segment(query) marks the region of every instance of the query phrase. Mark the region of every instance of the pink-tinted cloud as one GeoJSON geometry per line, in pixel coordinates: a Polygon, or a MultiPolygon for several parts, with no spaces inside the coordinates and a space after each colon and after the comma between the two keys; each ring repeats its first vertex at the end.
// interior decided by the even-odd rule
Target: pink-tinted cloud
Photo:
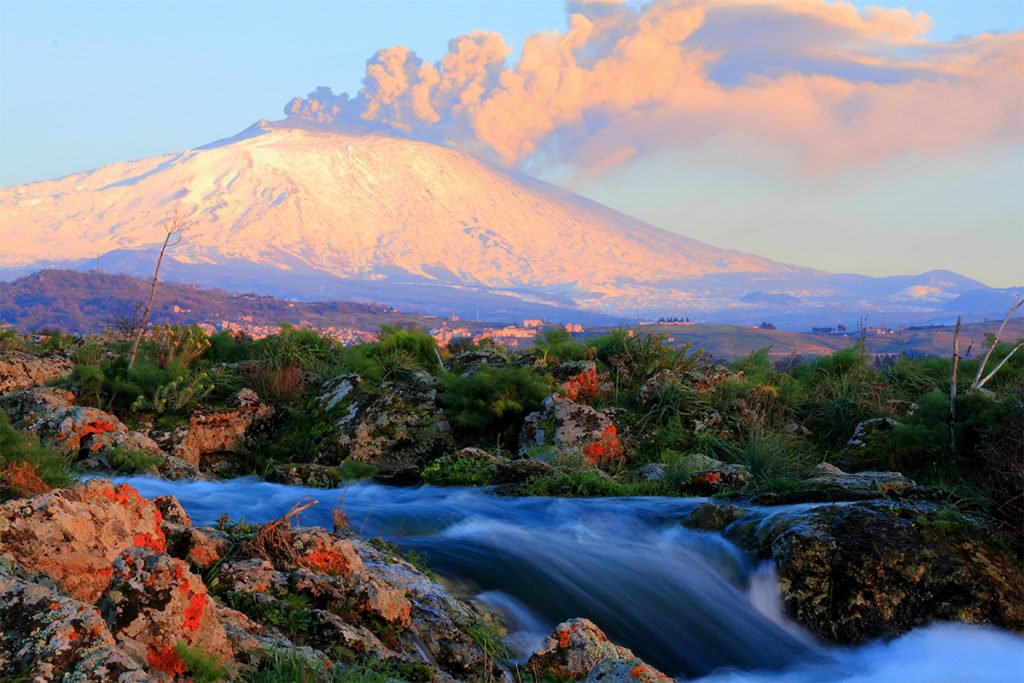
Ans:
{"type": "Polygon", "coordinates": [[[598,171],[649,151],[694,144],[717,136],[742,134],[790,149],[807,167],[819,169],[879,161],[905,153],[935,153],[1024,138],[1024,33],[976,36],[946,44],[927,40],[931,19],[902,9],[856,8],[849,3],[820,0],[656,0],[642,7],[611,2],[570,2],[567,31],[538,33],[525,39],[517,64],[508,63],[509,49],[499,34],[476,32],[453,39],[444,58],[430,65],[402,46],[381,50],[369,61],[362,90],[353,98],[322,88],[289,104],[285,112],[294,119],[358,129],[383,129],[464,148],[508,165],[549,160],[598,171]]]}

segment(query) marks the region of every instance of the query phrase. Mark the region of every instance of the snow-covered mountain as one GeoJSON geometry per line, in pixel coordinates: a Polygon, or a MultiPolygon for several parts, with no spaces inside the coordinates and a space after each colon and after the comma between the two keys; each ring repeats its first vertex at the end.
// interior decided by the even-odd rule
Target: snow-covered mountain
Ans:
{"type": "MultiPolygon", "coordinates": [[[[629,316],[686,314],[692,317],[761,317],[764,308],[791,309],[796,300],[816,307],[859,298],[827,274],[705,244],[654,227],[534,179],[510,174],[453,149],[395,137],[317,131],[259,123],[237,136],[186,152],[115,164],[62,178],[0,189],[0,269],[9,276],[45,265],[100,266],[142,275],[152,270],[151,250],[163,240],[162,224],[172,212],[180,212],[190,224],[185,240],[171,252],[170,277],[212,285],[249,288],[299,298],[359,298],[441,312],[465,312],[470,305],[506,310],[512,318],[533,308],[551,313],[554,307],[629,316]]],[[[986,287],[951,274],[946,279],[924,276],[883,286],[862,307],[886,307],[906,311],[940,311],[954,296],[986,287]]],[[[860,284],[884,282],[850,275],[860,284]]]]}

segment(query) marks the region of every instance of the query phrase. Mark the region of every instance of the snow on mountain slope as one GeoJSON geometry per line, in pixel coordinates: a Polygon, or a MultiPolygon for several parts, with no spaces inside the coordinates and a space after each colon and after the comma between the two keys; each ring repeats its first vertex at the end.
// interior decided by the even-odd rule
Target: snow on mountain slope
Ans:
{"type": "Polygon", "coordinates": [[[344,278],[375,278],[397,269],[429,279],[451,280],[496,288],[551,287],[589,294],[617,295],[627,281],[644,282],[724,272],[785,272],[791,269],[761,258],[715,248],[663,231],[542,183],[525,184],[459,151],[399,138],[279,129],[192,151],[117,164],[55,180],[0,189],[0,239],[4,244],[0,266],[16,266],[44,260],[89,258],[114,250],[150,246],[162,240],[160,224],[172,210],[181,210],[193,224],[184,243],[173,252],[177,260],[212,263],[227,258],[287,268],[300,264],[344,278]]]}
{"type": "Polygon", "coordinates": [[[152,249],[163,240],[162,223],[177,210],[192,224],[183,243],[173,249],[166,276],[202,284],[306,298],[360,298],[417,310],[463,315],[481,303],[513,320],[533,305],[532,315],[572,308],[621,315],[689,315],[740,322],[826,315],[849,318],[870,311],[897,311],[903,320],[927,318],[967,292],[988,288],[953,274],[870,278],[822,273],[707,245],[654,227],[537,180],[514,176],[449,148],[396,137],[317,131],[261,122],[235,136],[189,151],[116,164],[50,181],[0,188],[0,275],[16,275],[44,265],[88,267],[94,265],[144,276],[152,269],[152,249]]]}

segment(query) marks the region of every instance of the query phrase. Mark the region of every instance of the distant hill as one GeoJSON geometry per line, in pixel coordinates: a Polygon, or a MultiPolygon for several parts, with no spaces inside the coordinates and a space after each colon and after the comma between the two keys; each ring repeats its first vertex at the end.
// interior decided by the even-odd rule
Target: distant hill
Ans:
{"type": "MultiPolygon", "coordinates": [[[[134,310],[144,305],[149,296],[150,282],[125,275],[93,271],[44,270],[10,282],[0,282],[0,322],[24,332],[53,326],[65,333],[96,333],[114,326],[119,319],[132,316],[134,310]]],[[[336,301],[315,303],[290,301],[257,294],[239,294],[170,282],[160,282],[151,318],[153,324],[204,322],[219,325],[224,321],[252,326],[275,326],[282,322],[325,328],[331,326],[376,331],[381,324],[433,327],[443,321],[439,318],[399,312],[383,305],[336,301]]]]}

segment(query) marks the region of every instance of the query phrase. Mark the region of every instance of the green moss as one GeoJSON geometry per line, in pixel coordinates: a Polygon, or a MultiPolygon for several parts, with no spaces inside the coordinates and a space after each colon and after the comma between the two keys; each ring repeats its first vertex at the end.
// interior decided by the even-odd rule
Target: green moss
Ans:
{"type": "Polygon", "coordinates": [[[422,471],[422,478],[425,483],[440,486],[484,486],[492,484],[497,471],[497,463],[493,460],[488,458],[462,457],[455,455],[447,455],[432,462],[422,471]]]}
{"type": "Polygon", "coordinates": [[[147,456],[144,452],[129,448],[123,445],[119,445],[109,451],[108,458],[111,466],[115,471],[131,474],[153,472],[163,460],[157,456],[147,456]]]}

